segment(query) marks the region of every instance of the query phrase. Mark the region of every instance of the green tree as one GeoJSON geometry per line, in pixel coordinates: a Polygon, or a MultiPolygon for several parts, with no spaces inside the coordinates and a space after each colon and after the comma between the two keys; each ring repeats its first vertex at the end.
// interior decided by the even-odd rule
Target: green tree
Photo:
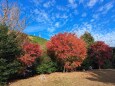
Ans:
{"type": "Polygon", "coordinates": [[[93,35],[92,37],[90,33],[86,31],[81,37],[86,43],[87,44],[87,48],[89,48],[91,45],[92,43],[93,45],[94,41],[93,35]]]}
{"type": "Polygon", "coordinates": [[[7,82],[7,80],[11,78],[13,75],[17,73],[21,66],[22,65],[18,62],[17,57],[20,55],[21,51],[21,47],[19,47],[18,40],[15,39],[16,35],[12,33],[9,33],[8,27],[4,25],[0,25],[0,85],[2,85],[7,82]]]}
{"type": "Polygon", "coordinates": [[[82,70],[83,69],[87,69],[86,70],[90,68],[88,67],[90,67],[92,62],[91,61],[89,57],[89,56],[88,52],[90,47],[94,42],[94,40],[93,35],[92,37],[90,33],[86,31],[81,37],[86,43],[87,51],[87,58],[85,58],[85,59],[81,65],[82,70]]]}

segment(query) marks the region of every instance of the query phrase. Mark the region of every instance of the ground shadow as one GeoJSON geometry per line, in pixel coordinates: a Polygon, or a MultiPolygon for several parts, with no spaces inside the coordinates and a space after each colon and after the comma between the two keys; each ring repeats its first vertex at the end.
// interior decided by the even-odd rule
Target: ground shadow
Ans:
{"type": "Polygon", "coordinates": [[[87,79],[92,81],[96,81],[101,82],[108,84],[112,84],[115,85],[115,70],[113,69],[107,69],[103,70],[104,69],[100,70],[93,70],[90,72],[92,77],[88,77],[87,79]]]}

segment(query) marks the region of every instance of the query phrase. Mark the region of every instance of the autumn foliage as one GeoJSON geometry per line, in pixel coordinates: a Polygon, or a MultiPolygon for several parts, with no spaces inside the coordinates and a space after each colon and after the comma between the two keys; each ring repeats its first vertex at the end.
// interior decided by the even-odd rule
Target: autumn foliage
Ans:
{"type": "Polygon", "coordinates": [[[24,62],[24,65],[30,66],[35,62],[36,58],[39,58],[40,57],[42,52],[39,45],[37,44],[27,42],[27,43],[24,44],[22,48],[23,48],[23,54],[19,59],[23,64],[24,62]]]}
{"type": "Polygon", "coordinates": [[[50,57],[55,61],[63,65],[60,66],[63,66],[64,69],[71,71],[75,69],[76,69],[76,67],[80,66],[80,65],[85,58],[86,54],[86,46],[85,42],[81,39],[75,36],[75,34],[69,33],[60,33],[56,35],[51,38],[51,39],[47,44],[47,52],[50,57]]]}
{"type": "Polygon", "coordinates": [[[91,45],[89,52],[91,60],[94,60],[95,63],[98,64],[99,69],[102,65],[103,67],[104,62],[107,60],[111,59],[112,55],[112,49],[107,45],[103,42],[102,41],[99,41],[95,42],[95,43],[91,45]]]}

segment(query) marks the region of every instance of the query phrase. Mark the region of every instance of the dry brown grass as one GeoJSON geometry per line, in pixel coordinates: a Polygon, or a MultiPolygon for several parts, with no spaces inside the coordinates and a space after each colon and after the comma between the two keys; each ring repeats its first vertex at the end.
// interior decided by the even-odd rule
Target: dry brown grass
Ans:
{"type": "Polygon", "coordinates": [[[19,80],[14,82],[11,82],[10,86],[115,86],[115,70],[111,70],[113,69],[109,70],[95,70],[91,71],[79,72],[63,73],[54,73],[47,75],[48,74],[44,75],[40,75],[26,79],[19,80]]]}

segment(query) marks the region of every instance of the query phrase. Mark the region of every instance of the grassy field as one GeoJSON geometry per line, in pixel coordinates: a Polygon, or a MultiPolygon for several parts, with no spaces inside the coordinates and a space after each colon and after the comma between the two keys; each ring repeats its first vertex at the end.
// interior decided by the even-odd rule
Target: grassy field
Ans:
{"type": "Polygon", "coordinates": [[[42,75],[38,75],[33,77],[31,77],[27,79],[18,80],[10,83],[10,86],[115,86],[115,70],[111,70],[113,69],[109,70],[97,70],[89,71],[79,72],[63,73],[58,72],[56,73],[42,75]]]}
{"type": "Polygon", "coordinates": [[[34,36],[29,36],[30,40],[35,43],[37,43],[42,47],[40,48],[45,49],[46,48],[46,44],[47,40],[43,38],[34,36]]]}

